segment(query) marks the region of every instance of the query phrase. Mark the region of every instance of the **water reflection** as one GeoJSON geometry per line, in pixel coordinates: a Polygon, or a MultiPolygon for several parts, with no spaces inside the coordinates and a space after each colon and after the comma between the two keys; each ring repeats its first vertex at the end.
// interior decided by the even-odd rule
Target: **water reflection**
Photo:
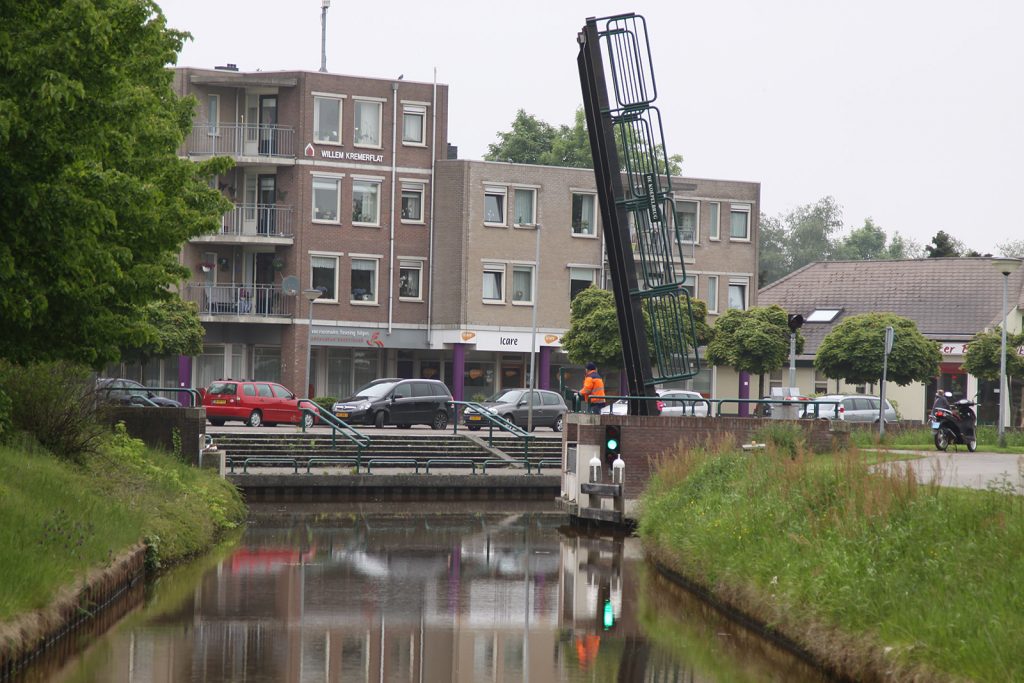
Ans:
{"type": "Polygon", "coordinates": [[[707,614],[701,604],[688,604],[645,568],[636,539],[579,535],[566,526],[567,519],[544,505],[502,503],[503,510],[447,505],[298,507],[256,509],[240,545],[198,576],[184,579],[191,589],[175,588],[173,576],[161,582],[152,602],[51,679],[80,680],[176,682],[265,681],[655,681],[816,680],[816,675],[707,614]]]}

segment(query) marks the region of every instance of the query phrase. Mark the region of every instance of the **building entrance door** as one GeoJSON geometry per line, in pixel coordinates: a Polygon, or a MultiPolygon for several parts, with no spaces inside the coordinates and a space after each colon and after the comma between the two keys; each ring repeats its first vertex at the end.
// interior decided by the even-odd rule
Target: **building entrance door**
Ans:
{"type": "Polygon", "coordinates": [[[511,359],[506,357],[502,359],[500,377],[500,389],[524,387],[524,376],[522,359],[511,359]]]}

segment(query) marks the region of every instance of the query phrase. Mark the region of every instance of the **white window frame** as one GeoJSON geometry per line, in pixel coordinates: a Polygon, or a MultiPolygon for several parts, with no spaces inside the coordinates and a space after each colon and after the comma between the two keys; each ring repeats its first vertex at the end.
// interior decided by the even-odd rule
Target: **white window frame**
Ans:
{"type": "MultiPolygon", "coordinates": [[[[375,214],[372,221],[357,221],[353,218],[352,225],[359,227],[380,227],[381,208],[383,184],[383,179],[375,176],[360,176],[352,175],[352,207],[353,213],[355,208],[356,188],[356,183],[374,185],[378,188],[377,189],[376,197],[377,197],[375,214]]],[[[360,218],[364,215],[360,213],[360,218]]]]}
{"type": "Polygon", "coordinates": [[[739,242],[751,242],[751,214],[752,208],[750,204],[730,204],[730,231],[729,240],[739,242]],[[741,214],[745,214],[746,232],[745,237],[734,237],[732,234],[732,218],[734,214],[741,214]]]}
{"type": "Polygon", "coordinates": [[[313,276],[313,258],[317,257],[331,259],[334,263],[334,283],[333,290],[335,294],[334,298],[327,299],[322,296],[314,301],[314,303],[322,304],[331,303],[338,303],[339,299],[337,297],[339,290],[338,284],[339,267],[340,258],[344,253],[336,252],[308,251],[309,263],[309,277],[308,286],[314,289],[313,276]]]}
{"type": "MultiPolygon", "coordinates": [[[[749,310],[749,280],[747,279],[730,278],[728,285],[729,289],[735,286],[743,286],[743,308],[737,310],[749,310]]],[[[730,297],[727,296],[727,310],[731,310],[729,303],[730,297]]]]}
{"type": "MultiPolygon", "coordinates": [[[[570,264],[567,263],[569,287],[569,298],[570,306],[573,299],[572,290],[572,283],[574,279],[573,274],[573,270],[588,270],[591,274],[591,278],[590,282],[592,286],[598,286],[598,281],[600,266],[589,265],[585,264],[570,264]]],[[[577,279],[583,280],[580,278],[574,278],[577,279]]]]}
{"type": "Polygon", "coordinates": [[[529,221],[520,222],[518,215],[513,219],[513,227],[534,227],[537,222],[537,207],[538,195],[537,188],[530,187],[514,186],[512,194],[513,198],[512,206],[514,211],[518,203],[517,200],[519,193],[524,192],[530,193],[531,215],[529,221]]]}
{"type": "Polygon", "coordinates": [[[707,285],[707,300],[705,301],[709,314],[717,314],[719,310],[718,306],[719,290],[719,276],[715,275],[706,275],[707,285]]]}
{"type": "Polygon", "coordinates": [[[691,273],[686,275],[682,284],[681,287],[686,290],[691,298],[696,298],[698,294],[698,283],[699,277],[695,274],[691,273]]]}
{"type": "Polygon", "coordinates": [[[427,147],[426,134],[426,126],[427,108],[426,104],[407,102],[402,101],[402,146],[427,147]],[[408,140],[405,135],[406,128],[405,121],[407,115],[416,116],[420,118],[420,141],[408,140]]]}
{"type": "Polygon", "coordinates": [[[352,138],[354,147],[381,149],[383,148],[383,135],[382,126],[383,106],[384,98],[360,97],[353,96],[353,134],[352,138]],[[377,105],[377,132],[378,138],[375,143],[360,142],[355,129],[356,113],[363,104],[377,105]]]}
{"type": "Polygon", "coordinates": [[[379,277],[381,256],[373,254],[361,254],[353,253],[349,255],[350,264],[349,301],[350,305],[365,306],[375,306],[379,305],[380,296],[379,277]],[[356,300],[352,298],[352,285],[351,281],[352,275],[356,270],[353,266],[356,261],[365,261],[373,263],[373,299],[369,300],[362,299],[356,300]]]}
{"type": "Polygon", "coordinates": [[[425,263],[425,259],[414,257],[405,257],[399,256],[399,282],[398,289],[400,301],[419,302],[424,301],[423,292],[423,275],[425,263]],[[417,290],[420,294],[416,297],[401,296],[401,273],[402,269],[410,270],[415,269],[417,272],[417,290]]]}
{"type": "Polygon", "coordinates": [[[491,185],[484,185],[484,203],[483,212],[484,226],[489,227],[507,227],[508,213],[508,190],[507,186],[491,185]],[[499,222],[487,220],[487,196],[499,196],[501,199],[501,204],[502,220],[499,222]]]}
{"type": "Polygon", "coordinates": [[[218,137],[220,133],[219,129],[220,95],[216,94],[208,94],[207,99],[207,115],[208,127],[207,134],[211,137],[218,137]]]}
{"type": "MultiPolygon", "coordinates": [[[[676,199],[673,203],[673,209],[678,215],[679,211],[678,208],[681,203],[691,203],[696,205],[696,211],[694,229],[693,239],[689,240],[683,239],[680,235],[680,242],[683,244],[693,244],[695,245],[699,243],[701,207],[701,202],[696,199],[676,199]]],[[[680,226],[676,225],[676,231],[681,230],[680,226]]]]}
{"type": "Polygon", "coordinates": [[[328,224],[332,224],[337,225],[341,223],[340,215],[341,189],[341,184],[344,174],[318,173],[311,174],[311,219],[313,223],[328,224]],[[332,182],[336,185],[337,200],[335,204],[335,219],[321,218],[317,218],[316,213],[316,181],[332,182]]]}
{"type": "MultiPolygon", "coordinates": [[[[571,197],[570,200],[570,213],[576,196],[589,197],[592,202],[592,223],[589,227],[590,232],[579,232],[576,227],[571,225],[571,236],[579,238],[594,239],[598,237],[597,225],[598,219],[597,199],[595,191],[577,190],[570,190],[571,197]]],[[[573,218],[570,214],[570,224],[573,218]]]]}
{"type": "Polygon", "coordinates": [[[489,299],[484,296],[484,290],[483,286],[485,281],[484,277],[482,277],[481,291],[482,303],[486,305],[505,305],[505,293],[507,286],[506,278],[507,270],[505,262],[484,261],[482,265],[482,273],[485,277],[487,273],[500,273],[500,289],[498,298],[489,299]]]}
{"type": "Polygon", "coordinates": [[[344,144],[342,123],[343,119],[344,103],[345,95],[327,93],[313,92],[314,105],[313,110],[314,114],[313,127],[313,139],[317,144],[341,146],[344,144]],[[322,100],[333,100],[338,102],[338,120],[336,123],[338,140],[334,141],[319,138],[318,135],[320,120],[320,110],[318,102],[322,100]]]}
{"type": "Polygon", "coordinates": [[[530,278],[530,296],[521,300],[516,299],[516,291],[513,291],[513,295],[510,302],[514,305],[521,306],[530,306],[534,305],[535,295],[534,291],[537,283],[536,276],[536,268],[533,262],[516,262],[511,264],[513,288],[516,272],[528,271],[530,278]]]}
{"type": "Polygon", "coordinates": [[[421,182],[408,181],[402,180],[400,190],[400,203],[399,207],[400,215],[400,222],[408,224],[417,224],[421,225],[425,224],[425,196],[426,188],[425,183],[421,182]],[[412,218],[406,218],[402,213],[401,202],[406,192],[415,193],[419,193],[420,205],[420,216],[418,219],[412,218]]]}
{"type": "Polygon", "coordinates": [[[709,241],[721,241],[721,202],[708,202],[709,214],[709,241]]]}

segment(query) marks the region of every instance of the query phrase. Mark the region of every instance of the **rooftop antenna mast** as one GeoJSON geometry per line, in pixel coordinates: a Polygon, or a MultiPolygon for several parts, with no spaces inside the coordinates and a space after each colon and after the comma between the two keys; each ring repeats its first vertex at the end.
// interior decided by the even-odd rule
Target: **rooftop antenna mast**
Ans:
{"type": "Polygon", "coordinates": [[[322,73],[327,73],[326,62],[326,23],[327,11],[330,6],[330,0],[321,0],[322,12],[321,20],[322,28],[321,62],[321,64],[319,71],[322,73]]]}

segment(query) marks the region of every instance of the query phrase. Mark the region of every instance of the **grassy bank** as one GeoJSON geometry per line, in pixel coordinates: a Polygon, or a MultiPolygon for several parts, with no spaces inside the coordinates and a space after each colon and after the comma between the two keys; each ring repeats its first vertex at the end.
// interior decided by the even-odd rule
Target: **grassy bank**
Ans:
{"type": "Polygon", "coordinates": [[[58,459],[39,447],[27,443],[0,447],[0,549],[0,613],[0,621],[47,605],[59,588],[76,583],[89,569],[105,566],[116,555],[144,538],[152,545],[152,563],[173,563],[205,550],[225,531],[239,524],[246,514],[243,503],[232,486],[212,472],[198,470],[169,455],[149,449],[122,431],[106,437],[98,448],[79,465],[58,459]]]}
{"type": "Polygon", "coordinates": [[[817,458],[771,448],[760,454],[685,452],[665,461],[645,497],[640,532],[646,545],[659,561],[711,588],[718,595],[832,662],[853,679],[870,680],[879,672],[892,672],[888,680],[909,680],[915,675],[994,681],[1024,680],[1024,600],[1019,587],[1024,584],[1024,499],[998,486],[989,491],[958,490],[918,485],[911,476],[872,474],[856,450],[843,457],[817,458]]]}
{"type": "MultiPolygon", "coordinates": [[[[888,429],[884,438],[879,442],[877,428],[871,429],[855,428],[851,430],[850,441],[860,447],[873,447],[877,446],[901,449],[924,450],[936,450],[931,429],[926,426],[915,428],[888,429]]],[[[998,427],[987,425],[977,426],[978,450],[990,452],[1015,453],[1024,454],[1024,431],[1010,430],[1005,432],[1007,447],[998,447],[998,427]]],[[[966,445],[950,445],[949,451],[966,452],[966,445]]]]}

